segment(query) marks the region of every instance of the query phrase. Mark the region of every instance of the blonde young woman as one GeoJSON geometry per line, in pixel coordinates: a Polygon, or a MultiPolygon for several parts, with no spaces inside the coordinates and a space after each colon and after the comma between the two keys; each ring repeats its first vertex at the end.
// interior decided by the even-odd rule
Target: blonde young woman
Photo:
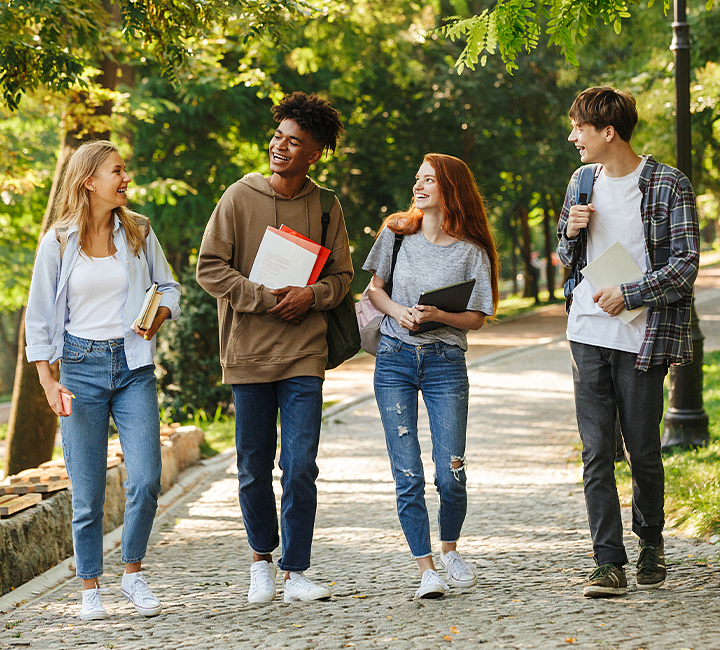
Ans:
{"type": "Polygon", "coordinates": [[[126,489],[127,496],[120,556],[126,566],[121,585],[122,592],[138,613],[149,617],[161,613],[162,605],[149,589],[141,570],[157,506],[161,468],[158,409],[154,368],[155,334],[164,321],[179,314],[179,285],[175,282],[159,242],[145,220],[125,210],[130,179],[116,145],[102,140],[81,145],[69,160],[59,197],[55,227],[44,236],[35,262],[25,323],[28,361],[34,361],[49,404],[61,420],[63,452],[73,490],[73,539],[77,574],[83,581],[81,620],[104,619],[108,615],[102,604],[98,579],[103,571],[102,521],[106,479],[107,434],[110,414],[118,429],[127,472],[126,489]],[[151,328],[142,331],[135,322],[147,289],[155,281],[164,295],[151,328]],[[53,378],[49,365],[61,359],[60,383],[53,378]],[[71,396],[71,409],[63,401],[63,394],[71,396]]]}

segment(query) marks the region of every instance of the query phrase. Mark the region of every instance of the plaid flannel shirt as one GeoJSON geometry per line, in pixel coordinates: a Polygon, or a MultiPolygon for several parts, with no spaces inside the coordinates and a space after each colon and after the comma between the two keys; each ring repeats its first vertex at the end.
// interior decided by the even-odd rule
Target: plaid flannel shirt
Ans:
{"type": "MultiPolygon", "coordinates": [[[[650,155],[643,168],[638,183],[642,195],[641,212],[644,234],[646,263],[649,270],[641,280],[624,284],[621,288],[626,309],[633,309],[644,305],[648,308],[645,335],[634,368],[643,371],[658,363],[685,364],[692,361],[691,316],[692,288],[698,272],[699,260],[699,228],[693,189],[687,177],[675,168],[659,163],[650,155]]],[[[569,184],[558,225],[558,256],[564,267],[572,268],[581,255],[581,238],[568,239],[566,229],[570,207],[576,204],[576,185],[579,171],[575,171],[569,184]]]]}

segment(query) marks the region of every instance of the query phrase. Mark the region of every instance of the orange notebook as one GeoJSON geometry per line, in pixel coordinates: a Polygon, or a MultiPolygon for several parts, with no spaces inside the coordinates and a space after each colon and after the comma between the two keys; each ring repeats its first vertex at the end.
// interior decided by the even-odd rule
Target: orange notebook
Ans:
{"type": "Polygon", "coordinates": [[[280,228],[280,231],[295,238],[302,240],[307,243],[312,244],[312,248],[305,247],[317,253],[317,259],[311,273],[310,277],[308,281],[308,285],[315,283],[319,277],[320,273],[330,254],[330,250],[325,247],[318,244],[312,240],[283,224],[280,228]]]}

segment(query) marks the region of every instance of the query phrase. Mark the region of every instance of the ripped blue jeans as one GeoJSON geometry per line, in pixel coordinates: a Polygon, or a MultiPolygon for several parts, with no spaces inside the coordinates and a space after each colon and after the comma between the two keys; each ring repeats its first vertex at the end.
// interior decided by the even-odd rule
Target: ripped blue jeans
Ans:
{"type": "Polygon", "coordinates": [[[383,335],[378,349],[374,377],[375,394],[385,432],[386,443],[396,487],[397,509],[402,528],[414,559],[431,556],[430,527],[425,498],[425,480],[417,429],[418,407],[418,391],[422,393],[429,417],[435,473],[434,483],[439,496],[438,519],[440,541],[452,543],[458,541],[467,510],[465,447],[469,389],[464,350],[441,342],[414,346],[383,335]]]}

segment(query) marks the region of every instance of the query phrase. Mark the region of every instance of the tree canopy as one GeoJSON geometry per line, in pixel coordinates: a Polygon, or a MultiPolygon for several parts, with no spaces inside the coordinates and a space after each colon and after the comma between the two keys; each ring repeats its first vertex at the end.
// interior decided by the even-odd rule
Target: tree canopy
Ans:
{"type": "MultiPolygon", "coordinates": [[[[462,157],[473,170],[486,197],[502,262],[505,291],[541,257],[550,257],[547,244],[570,174],[580,163],[574,148],[567,143],[567,111],[578,90],[593,84],[619,85],[637,96],[641,122],[632,141],[637,150],[673,162],[671,21],[658,6],[650,10],[633,5],[632,21],[618,14],[620,33],[602,27],[604,15],[586,21],[585,42],[570,39],[578,66],[568,65],[547,29],[553,15],[594,12],[597,4],[547,4],[531,28],[520,30],[520,40],[509,38],[530,13],[501,28],[495,56],[488,56],[474,72],[457,65],[467,44],[444,37],[443,27],[453,15],[465,19],[482,14],[483,6],[462,0],[359,0],[349,3],[327,0],[316,10],[293,2],[120,2],[114,5],[78,0],[7,2],[0,11],[0,58],[26,50],[27,67],[3,67],[0,79],[6,103],[0,135],[5,156],[0,167],[0,253],[14,271],[0,278],[0,335],[12,325],[26,294],[43,209],[48,197],[61,134],[109,130],[126,159],[133,181],[128,195],[133,208],[149,216],[178,277],[192,284],[192,268],[205,225],[222,192],[246,172],[268,172],[266,146],[274,125],[269,108],[287,92],[299,90],[321,94],[339,110],[347,129],[334,156],[323,158],[311,171],[312,178],[335,189],[343,205],[357,271],[353,287],[359,292],[369,278],[360,269],[384,216],[408,206],[414,176],[425,152],[437,151],[462,157]],[[81,68],[72,79],[61,66],[49,82],[42,77],[41,54],[45,51],[73,58],[81,68]],[[14,31],[36,50],[7,49],[14,31]],[[186,15],[201,5],[214,13],[186,15]],[[521,46],[507,71],[513,44],[521,46]],[[62,35],[56,27],[70,21],[62,35]],[[155,15],[161,5],[169,15],[155,15]]],[[[715,241],[720,187],[718,168],[720,126],[720,69],[717,64],[720,11],[701,7],[689,11],[693,41],[693,178],[699,197],[706,241],[715,241]]],[[[201,373],[212,375],[212,305],[205,305],[202,292],[187,290],[188,314],[202,313],[207,333],[181,323],[161,354],[172,409],[189,402],[187,385],[202,387],[201,373]],[[195,356],[206,365],[197,372],[190,365],[195,356]],[[187,357],[177,358],[179,349],[188,349],[187,357]]],[[[510,12],[511,2],[492,10],[510,12]]],[[[525,12],[540,11],[531,2],[525,12]]]]}
{"type": "Polygon", "coordinates": [[[224,0],[218,3],[199,0],[70,0],[11,0],[0,5],[0,90],[5,104],[12,110],[18,108],[22,95],[43,86],[54,91],[64,92],[76,85],[84,86],[87,82],[85,73],[102,55],[113,56],[117,48],[117,25],[127,43],[133,43],[158,63],[161,74],[174,78],[194,54],[195,43],[201,42],[208,32],[217,27],[227,29],[231,24],[240,25],[244,35],[283,30],[294,17],[315,13],[315,9],[303,0],[224,0]]]}

